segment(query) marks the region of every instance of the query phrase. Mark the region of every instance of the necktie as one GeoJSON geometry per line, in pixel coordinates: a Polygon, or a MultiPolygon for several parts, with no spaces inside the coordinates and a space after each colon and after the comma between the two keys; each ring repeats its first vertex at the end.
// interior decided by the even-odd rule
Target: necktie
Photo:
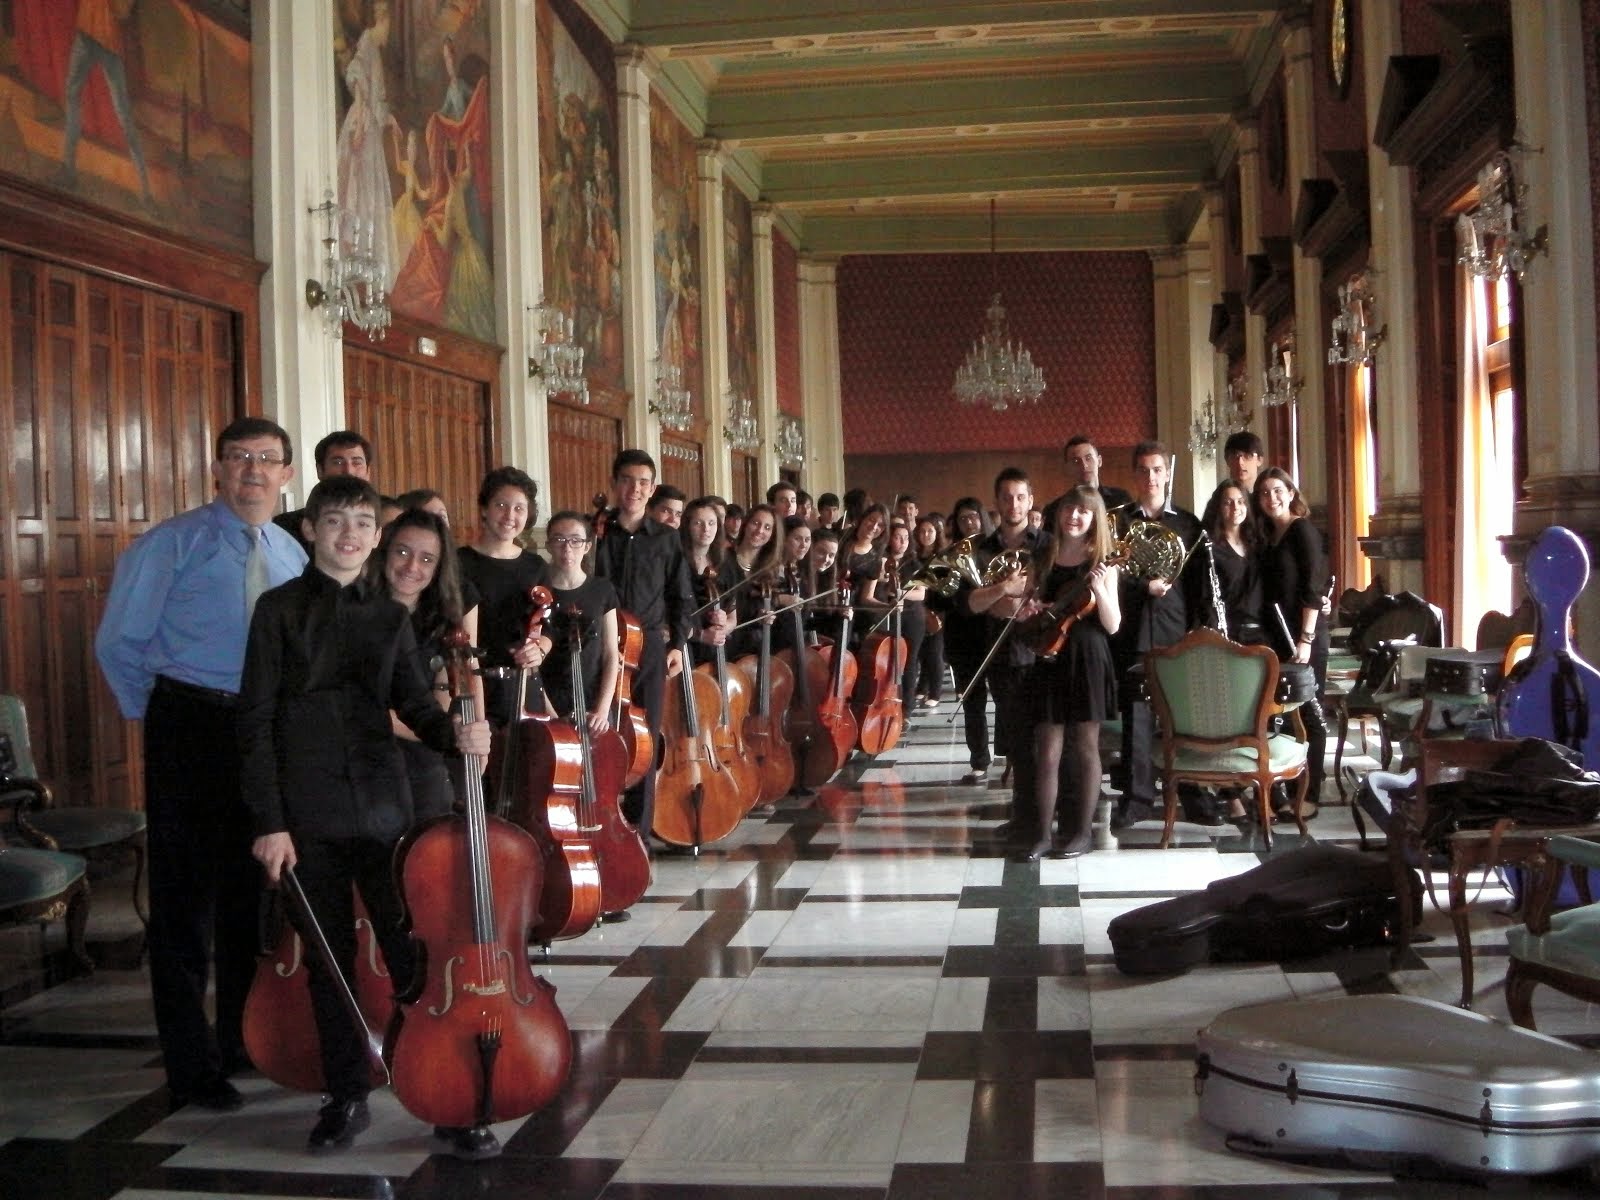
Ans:
{"type": "Polygon", "coordinates": [[[269,586],[269,579],[267,558],[263,544],[263,533],[261,528],[256,526],[246,526],[251,543],[245,562],[244,585],[244,601],[247,626],[251,618],[257,601],[269,586]]]}

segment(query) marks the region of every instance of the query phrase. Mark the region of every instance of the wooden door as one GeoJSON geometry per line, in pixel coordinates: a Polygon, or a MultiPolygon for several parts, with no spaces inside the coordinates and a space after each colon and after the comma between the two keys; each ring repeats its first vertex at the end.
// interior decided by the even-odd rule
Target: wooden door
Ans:
{"type": "Polygon", "coordinates": [[[11,448],[0,542],[0,681],[28,705],[32,743],[39,768],[61,801],[135,807],[143,804],[136,726],[122,719],[93,659],[92,645],[117,556],[138,533],[175,513],[207,501],[212,495],[209,468],[215,436],[241,407],[235,315],[78,270],[0,251],[0,303],[9,337],[0,364],[0,431],[11,448]]]}
{"type": "Polygon", "coordinates": [[[661,462],[659,466],[658,482],[671,484],[681,489],[691,500],[704,495],[704,475],[701,443],[678,435],[663,433],[661,443],[661,462]]]}
{"type": "Polygon", "coordinates": [[[760,501],[759,494],[757,457],[735,450],[732,454],[734,493],[729,499],[748,510],[760,501]]]}
{"type": "Polygon", "coordinates": [[[490,465],[492,388],[485,380],[366,348],[347,339],[344,344],[346,427],[361,431],[374,445],[373,481],[381,493],[392,496],[423,487],[440,491],[450,509],[452,528],[459,539],[470,544],[477,526],[476,492],[490,465]]]}
{"type": "Polygon", "coordinates": [[[549,493],[549,513],[567,510],[588,514],[593,512],[595,495],[609,495],[612,463],[622,447],[622,422],[619,416],[602,408],[570,405],[551,400],[548,404],[550,470],[549,493]]]}

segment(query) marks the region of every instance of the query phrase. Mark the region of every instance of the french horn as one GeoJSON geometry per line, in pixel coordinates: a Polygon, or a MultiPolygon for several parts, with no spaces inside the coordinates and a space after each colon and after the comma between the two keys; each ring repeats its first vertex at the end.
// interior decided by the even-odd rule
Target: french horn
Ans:
{"type": "Polygon", "coordinates": [[[907,587],[922,586],[942,597],[953,597],[964,582],[974,587],[983,586],[983,577],[973,557],[974,539],[967,537],[931,557],[906,584],[907,587]]]}
{"type": "Polygon", "coordinates": [[[1170,582],[1176,579],[1186,561],[1187,551],[1180,534],[1156,521],[1143,520],[1133,522],[1125,534],[1114,543],[1113,557],[1134,577],[1150,580],[1159,578],[1170,582]]]}

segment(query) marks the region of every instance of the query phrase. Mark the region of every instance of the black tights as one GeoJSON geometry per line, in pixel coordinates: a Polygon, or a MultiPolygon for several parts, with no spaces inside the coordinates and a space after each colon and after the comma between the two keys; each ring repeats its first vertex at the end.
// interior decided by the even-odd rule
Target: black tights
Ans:
{"type": "Polygon", "coordinates": [[[1082,851],[1091,844],[1093,819],[1100,796],[1102,771],[1099,742],[1100,724],[1094,720],[1064,723],[1042,722],[1034,730],[1036,795],[1039,820],[1039,844],[1046,845],[1052,841],[1064,757],[1068,766],[1065,775],[1069,791],[1068,802],[1074,806],[1069,812],[1067,824],[1073,830],[1066,848],[1082,851]]]}

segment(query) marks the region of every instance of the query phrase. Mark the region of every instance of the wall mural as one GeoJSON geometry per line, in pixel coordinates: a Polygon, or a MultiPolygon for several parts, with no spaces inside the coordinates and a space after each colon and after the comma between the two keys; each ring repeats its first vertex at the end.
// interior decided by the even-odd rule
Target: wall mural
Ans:
{"type": "MultiPolygon", "coordinates": [[[[575,318],[575,339],[586,349],[585,366],[591,386],[620,392],[623,386],[622,307],[619,188],[614,70],[600,71],[577,39],[586,33],[604,47],[604,39],[586,27],[576,33],[545,3],[537,8],[539,141],[545,300],[575,318]]],[[[602,60],[609,65],[609,50],[602,60]]]]}
{"type": "Polygon", "coordinates": [[[681,367],[684,386],[694,394],[697,413],[708,411],[701,374],[700,320],[701,302],[699,263],[700,232],[696,201],[696,168],[694,138],[663,101],[651,92],[650,107],[654,267],[657,345],[661,362],[681,367]]]}
{"type": "Polygon", "coordinates": [[[0,5],[0,52],[0,159],[5,172],[136,219],[249,254],[252,248],[252,128],[250,20],[247,0],[10,0],[0,5]]]}
{"type": "Polygon", "coordinates": [[[335,0],[333,47],[338,82],[338,199],[344,211],[342,237],[373,254],[389,284],[393,310],[488,342],[497,340],[492,259],[493,193],[490,158],[488,14],[479,0],[335,0]]]}
{"type": "Polygon", "coordinates": [[[728,364],[730,386],[735,393],[749,399],[754,407],[759,384],[758,380],[753,231],[751,205],[740,190],[730,182],[724,182],[723,208],[728,364]]]}

